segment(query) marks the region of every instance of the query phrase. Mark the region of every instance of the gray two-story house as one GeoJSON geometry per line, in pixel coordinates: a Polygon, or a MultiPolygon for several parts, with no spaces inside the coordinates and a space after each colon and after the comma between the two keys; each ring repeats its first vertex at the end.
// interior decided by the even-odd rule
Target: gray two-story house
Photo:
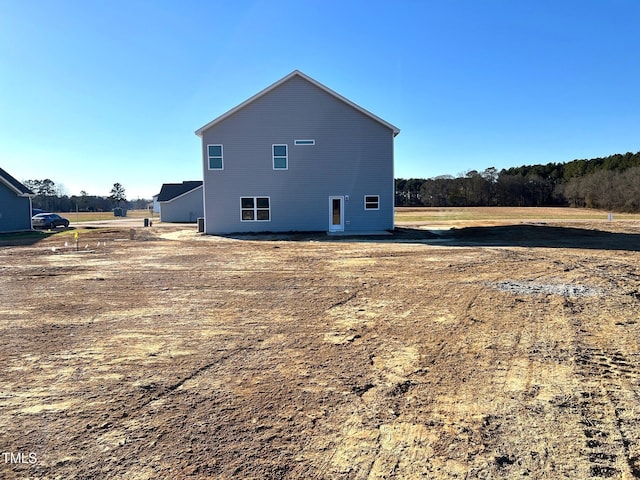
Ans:
{"type": "Polygon", "coordinates": [[[31,230],[32,198],[35,195],[27,187],[17,180],[0,167],[0,232],[9,232],[31,230]]]}
{"type": "Polygon", "coordinates": [[[244,232],[326,231],[351,233],[377,232],[394,229],[394,137],[400,132],[397,128],[299,71],[295,71],[194,132],[202,139],[205,232],[209,234],[244,232]]]}

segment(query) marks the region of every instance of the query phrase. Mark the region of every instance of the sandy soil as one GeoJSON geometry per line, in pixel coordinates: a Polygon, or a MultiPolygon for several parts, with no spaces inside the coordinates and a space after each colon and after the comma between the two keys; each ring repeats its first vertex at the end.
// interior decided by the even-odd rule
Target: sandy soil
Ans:
{"type": "Polygon", "coordinates": [[[0,478],[82,479],[105,478],[141,479],[224,478],[286,479],[467,478],[640,478],[640,223],[581,224],[525,225],[453,230],[439,233],[405,229],[388,238],[330,238],[323,235],[219,237],[202,237],[190,230],[138,229],[132,240],[128,229],[105,228],[81,233],[79,253],[62,233],[32,245],[0,246],[0,359],[0,478]]]}

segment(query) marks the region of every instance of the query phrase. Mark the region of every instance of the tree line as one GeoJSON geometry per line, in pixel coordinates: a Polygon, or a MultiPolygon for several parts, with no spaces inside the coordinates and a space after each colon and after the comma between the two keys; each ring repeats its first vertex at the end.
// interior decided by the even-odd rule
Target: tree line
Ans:
{"type": "MultiPolygon", "coordinates": [[[[634,153],[628,152],[600,158],[576,160],[565,163],[553,163],[522,166],[499,170],[492,166],[482,171],[472,170],[456,177],[448,175],[425,179],[395,179],[395,205],[400,206],[423,206],[442,207],[465,206],[570,206],[629,212],[640,212],[640,152],[634,153]]],[[[116,207],[131,209],[145,209],[151,201],[144,199],[127,201],[124,187],[119,183],[114,184],[109,196],[88,195],[84,190],[78,195],[69,196],[62,193],[62,188],[49,179],[41,180],[27,180],[23,182],[35,195],[32,203],[34,208],[50,211],[64,212],[77,211],[109,211],[116,207]]]]}
{"type": "Polygon", "coordinates": [[[499,171],[492,167],[479,171],[473,170],[455,177],[446,175],[427,179],[395,179],[395,200],[397,206],[570,206],[630,212],[640,212],[640,152],[628,153],[599,158],[567,162],[520,166],[499,171]]]}
{"type": "Polygon", "coordinates": [[[34,193],[32,208],[50,212],[66,212],[81,211],[98,212],[109,211],[117,207],[129,209],[146,209],[151,200],[139,199],[132,201],[126,200],[126,191],[120,183],[114,183],[109,196],[100,196],[90,195],[85,191],[81,191],[79,195],[73,195],[69,196],[63,193],[63,188],[50,179],[38,180],[24,180],[22,183],[34,193]]]}

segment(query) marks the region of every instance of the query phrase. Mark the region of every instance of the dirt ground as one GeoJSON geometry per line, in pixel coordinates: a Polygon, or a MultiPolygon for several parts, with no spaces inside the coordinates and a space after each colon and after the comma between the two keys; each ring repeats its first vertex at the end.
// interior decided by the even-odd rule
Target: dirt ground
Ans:
{"type": "Polygon", "coordinates": [[[542,225],[527,224],[441,231],[399,229],[394,236],[363,238],[329,237],[325,235],[206,237],[189,230],[138,229],[133,240],[128,229],[108,228],[81,231],[77,253],[71,232],[62,232],[30,245],[0,246],[0,479],[164,479],[247,478],[262,479],[567,478],[640,478],[640,221],[542,225]]]}

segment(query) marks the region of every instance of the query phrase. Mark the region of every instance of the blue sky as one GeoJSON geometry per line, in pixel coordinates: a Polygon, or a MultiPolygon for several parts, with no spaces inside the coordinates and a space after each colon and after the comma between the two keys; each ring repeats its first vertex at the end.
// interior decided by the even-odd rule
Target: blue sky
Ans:
{"type": "Polygon", "coordinates": [[[124,185],[129,199],[152,197],[164,182],[201,179],[200,143],[195,130],[297,68],[402,130],[396,138],[396,177],[426,177],[538,163],[561,162],[640,150],[640,0],[400,0],[396,1],[302,0],[292,1],[0,0],[0,166],[20,180],[50,178],[71,194],[107,195],[115,181],[124,185]]]}

